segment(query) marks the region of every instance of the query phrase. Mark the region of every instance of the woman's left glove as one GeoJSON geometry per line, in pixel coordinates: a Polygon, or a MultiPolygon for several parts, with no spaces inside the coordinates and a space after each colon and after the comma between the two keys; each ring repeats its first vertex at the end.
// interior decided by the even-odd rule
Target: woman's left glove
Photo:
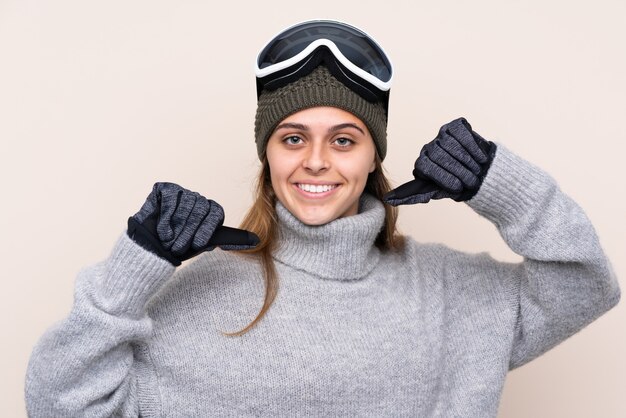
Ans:
{"type": "Polygon", "coordinates": [[[471,199],[478,191],[487,173],[496,152],[496,144],[483,138],[475,132],[465,118],[461,117],[441,127],[436,138],[423,147],[417,160],[413,172],[415,179],[398,187],[385,195],[383,201],[394,206],[405,204],[425,203],[433,199],[440,199],[448,197],[456,201],[465,201],[471,199]]]}

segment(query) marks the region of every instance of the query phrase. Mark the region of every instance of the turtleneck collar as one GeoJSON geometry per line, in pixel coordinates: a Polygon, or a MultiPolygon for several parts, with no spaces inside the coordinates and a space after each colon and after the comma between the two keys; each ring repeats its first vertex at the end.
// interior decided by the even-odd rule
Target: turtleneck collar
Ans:
{"type": "Polygon", "coordinates": [[[340,218],[320,226],[312,226],[304,224],[289,212],[279,201],[276,205],[279,228],[279,236],[277,248],[274,254],[275,259],[287,265],[325,279],[344,280],[355,280],[363,277],[371,271],[379,260],[380,253],[374,242],[384,223],[385,211],[382,202],[370,195],[362,194],[359,204],[359,211],[357,215],[340,218]]]}

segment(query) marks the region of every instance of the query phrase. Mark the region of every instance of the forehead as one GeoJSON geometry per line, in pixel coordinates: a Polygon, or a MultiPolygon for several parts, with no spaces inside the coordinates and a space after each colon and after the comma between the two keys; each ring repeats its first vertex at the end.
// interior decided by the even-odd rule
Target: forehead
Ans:
{"type": "Polygon", "coordinates": [[[345,110],[334,107],[320,106],[302,110],[290,115],[281,121],[281,123],[289,122],[300,123],[311,125],[317,124],[322,125],[334,125],[340,123],[354,123],[360,126],[364,126],[366,125],[355,115],[345,110]]]}

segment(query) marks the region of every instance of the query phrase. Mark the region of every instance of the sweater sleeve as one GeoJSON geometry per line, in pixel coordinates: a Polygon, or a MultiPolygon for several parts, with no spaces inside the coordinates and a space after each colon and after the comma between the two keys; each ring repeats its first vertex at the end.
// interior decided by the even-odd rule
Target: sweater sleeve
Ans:
{"type": "Polygon", "coordinates": [[[581,208],[569,197],[562,192],[552,177],[542,170],[519,157],[499,143],[498,148],[490,169],[479,191],[467,204],[475,211],[495,224],[504,240],[513,251],[524,257],[523,262],[510,264],[507,285],[516,299],[512,301],[512,306],[517,307],[517,319],[515,327],[509,369],[519,367],[540,355],[580,330],[617,304],[620,298],[620,289],[613,270],[601,247],[594,228],[581,208]]]}
{"type": "Polygon", "coordinates": [[[173,265],[140,247],[124,233],[116,243],[111,254],[106,260],[80,271],[76,280],[74,304],[68,317],[48,330],[40,339],[32,352],[27,371],[25,393],[29,417],[88,417],[139,416],[136,398],[138,389],[133,374],[133,343],[147,340],[152,332],[152,322],[145,312],[145,307],[149,299],[176,270],[173,265]]]}

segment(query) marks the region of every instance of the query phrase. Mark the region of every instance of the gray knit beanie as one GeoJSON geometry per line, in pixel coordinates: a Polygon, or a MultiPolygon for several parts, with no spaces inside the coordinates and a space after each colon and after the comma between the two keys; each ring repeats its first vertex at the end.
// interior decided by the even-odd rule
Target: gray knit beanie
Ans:
{"type": "Polygon", "coordinates": [[[379,157],[384,160],[386,153],[386,130],[387,120],[383,104],[379,102],[370,102],[364,99],[333,77],[327,68],[323,66],[319,66],[308,75],[273,91],[263,91],[258,100],[255,122],[255,132],[257,151],[260,159],[263,159],[267,142],[277,125],[288,116],[304,109],[319,106],[330,106],[340,108],[357,116],[367,127],[374,141],[379,157]]]}

